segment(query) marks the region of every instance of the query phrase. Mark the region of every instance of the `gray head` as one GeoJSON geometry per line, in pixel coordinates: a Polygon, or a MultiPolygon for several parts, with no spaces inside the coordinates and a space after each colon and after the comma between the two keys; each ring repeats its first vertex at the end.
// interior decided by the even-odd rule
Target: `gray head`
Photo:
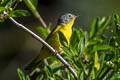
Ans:
{"type": "Polygon", "coordinates": [[[72,20],[72,19],[78,17],[70,13],[67,13],[59,17],[58,22],[58,24],[66,24],[72,20]]]}

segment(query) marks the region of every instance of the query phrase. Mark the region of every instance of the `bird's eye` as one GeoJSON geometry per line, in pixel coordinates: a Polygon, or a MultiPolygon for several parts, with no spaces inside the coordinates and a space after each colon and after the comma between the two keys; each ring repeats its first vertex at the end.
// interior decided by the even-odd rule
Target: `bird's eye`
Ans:
{"type": "Polygon", "coordinates": [[[72,15],[67,15],[70,17],[72,17],[72,15]]]}

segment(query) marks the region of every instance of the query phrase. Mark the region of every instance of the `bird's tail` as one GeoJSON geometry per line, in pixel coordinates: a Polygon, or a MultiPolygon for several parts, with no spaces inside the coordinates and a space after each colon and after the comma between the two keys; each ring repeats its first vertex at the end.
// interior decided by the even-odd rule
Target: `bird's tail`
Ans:
{"type": "Polygon", "coordinates": [[[32,75],[35,71],[36,68],[40,66],[40,68],[42,68],[44,64],[44,63],[43,59],[39,60],[40,59],[36,58],[34,59],[24,67],[24,70],[25,74],[30,75],[32,75]]]}

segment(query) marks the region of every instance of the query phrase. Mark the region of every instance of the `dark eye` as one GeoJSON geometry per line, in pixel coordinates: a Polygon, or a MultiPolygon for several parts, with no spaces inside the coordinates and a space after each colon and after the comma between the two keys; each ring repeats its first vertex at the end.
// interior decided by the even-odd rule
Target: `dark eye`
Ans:
{"type": "Polygon", "coordinates": [[[68,16],[71,17],[73,16],[69,14],[68,16]]]}

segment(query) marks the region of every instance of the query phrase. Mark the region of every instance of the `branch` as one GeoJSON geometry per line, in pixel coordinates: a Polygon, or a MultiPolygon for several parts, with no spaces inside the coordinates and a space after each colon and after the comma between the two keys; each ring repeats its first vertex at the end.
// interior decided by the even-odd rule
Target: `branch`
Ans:
{"type": "MultiPolygon", "coordinates": [[[[77,79],[77,74],[67,62],[68,61],[66,61],[59,55],[58,51],[57,51],[46,42],[40,37],[33,32],[29,29],[23,25],[19,23],[14,19],[11,17],[8,18],[17,26],[17,27],[22,29],[33,37],[47,47],[53,54],[54,55],[67,67],[76,79],[77,79]]],[[[5,12],[4,10],[4,14],[8,14],[5,12]]]]}
{"type": "Polygon", "coordinates": [[[48,30],[49,33],[50,31],[48,28],[48,27],[44,21],[35,7],[30,0],[24,0],[25,3],[29,8],[34,15],[39,21],[40,23],[41,21],[42,26],[48,30]]]}

